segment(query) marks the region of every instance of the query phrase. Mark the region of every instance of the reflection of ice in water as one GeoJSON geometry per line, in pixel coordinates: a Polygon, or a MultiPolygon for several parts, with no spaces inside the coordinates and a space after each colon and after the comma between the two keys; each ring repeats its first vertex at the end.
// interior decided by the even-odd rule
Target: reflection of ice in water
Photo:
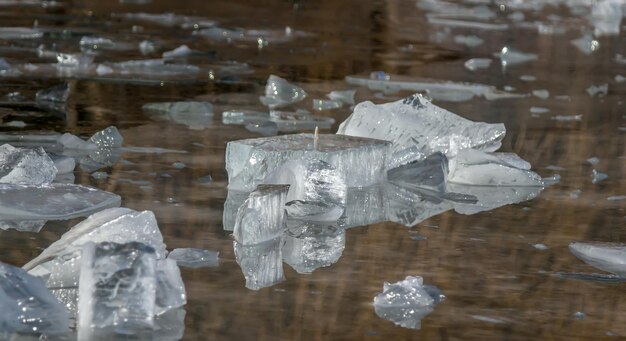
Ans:
{"type": "Polygon", "coordinates": [[[602,243],[590,243],[574,242],[569,245],[570,251],[577,257],[592,266],[601,270],[607,271],[622,277],[626,277],[626,245],[622,244],[602,243]]]}
{"type": "Polygon", "coordinates": [[[274,285],[284,280],[281,248],[283,239],[279,237],[259,244],[249,245],[243,245],[234,240],[233,245],[237,263],[241,268],[246,281],[246,287],[252,290],[257,290],[274,285]]]}
{"type": "Polygon", "coordinates": [[[283,260],[299,273],[311,273],[317,268],[329,266],[337,262],[341,256],[345,246],[345,229],[331,224],[303,222],[294,222],[294,226],[290,227],[285,234],[285,242],[282,251],[283,260]]]}

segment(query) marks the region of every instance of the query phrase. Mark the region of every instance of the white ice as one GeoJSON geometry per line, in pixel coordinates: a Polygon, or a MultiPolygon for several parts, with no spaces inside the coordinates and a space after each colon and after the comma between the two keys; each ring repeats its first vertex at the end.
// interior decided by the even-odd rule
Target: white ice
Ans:
{"type": "Polygon", "coordinates": [[[265,96],[260,97],[261,102],[271,109],[280,108],[303,100],[306,96],[306,92],[301,88],[290,83],[286,80],[280,77],[273,75],[269,75],[265,89],[265,96]]]}
{"type": "Polygon", "coordinates": [[[577,257],[595,268],[615,274],[622,277],[626,277],[626,244],[602,243],[592,243],[574,242],[569,245],[570,251],[577,257]]]}
{"type": "Polygon", "coordinates": [[[393,284],[385,282],[383,292],[376,296],[373,303],[376,314],[380,317],[390,321],[404,328],[417,329],[421,329],[421,320],[427,315],[433,311],[435,303],[435,299],[425,290],[422,277],[416,276],[407,276],[405,280],[394,283],[393,284]]]}
{"type": "Polygon", "coordinates": [[[0,145],[0,183],[12,184],[35,185],[46,185],[51,183],[55,178],[58,172],[55,164],[41,147],[31,149],[27,148],[16,148],[8,144],[0,145]]]}

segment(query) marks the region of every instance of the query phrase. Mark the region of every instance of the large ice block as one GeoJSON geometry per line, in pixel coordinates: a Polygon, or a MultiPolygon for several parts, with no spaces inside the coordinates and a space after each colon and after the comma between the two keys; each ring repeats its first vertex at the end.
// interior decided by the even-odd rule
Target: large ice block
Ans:
{"type": "Polygon", "coordinates": [[[383,292],[377,295],[374,299],[374,306],[376,314],[380,317],[390,321],[401,327],[420,330],[421,326],[421,320],[427,315],[433,311],[435,301],[424,288],[422,276],[407,276],[405,280],[397,282],[392,284],[385,282],[383,292]]]}
{"type": "Polygon", "coordinates": [[[306,92],[301,88],[290,83],[286,80],[280,77],[274,75],[270,75],[267,82],[265,90],[265,96],[260,97],[261,102],[272,109],[283,107],[303,100],[306,96],[306,92]]]}
{"type": "Polygon", "coordinates": [[[283,265],[281,248],[283,240],[279,237],[259,244],[251,245],[243,245],[235,241],[233,242],[234,252],[236,257],[236,261],[241,268],[245,278],[247,288],[253,290],[257,290],[274,285],[284,280],[283,265]]]}
{"type": "Polygon", "coordinates": [[[319,134],[316,142],[313,134],[296,134],[234,141],[228,143],[226,153],[226,167],[229,177],[229,190],[251,191],[273,171],[285,162],[295,160],[321,160],[335,167],[345,180],[348,187],[358,187],[367,186],[386,180],[386,174],[385,164],[391,142],[343,135],[319,134]]]}
{"type": "Polygon", "coordinates": [[[179,266],[194,268],[205,267],[213,267],[219,265],[219,252],[210,250],[199,249],[191,248],[178,248],[171,251],[168,255],[168,259],[174,260],[179,266]]]}
{"type": "Polygon", "coordinates": [[[569,249],[574,255],[588,264],[594,267],[604,271],[610,272],[616,275],[626,278],[626,244],[608,243],[590,243],[574,242],[569,245],[569,249]]]}
{"type": "Polygon", "coordinates": [[[45,185],[50,183],[56,178],[57,170],[54,163],[41,147],[32,149],[22,148],[16,148],[8,144],[0,145],[0,183],[32,185],[45,185]]]}
{"type": "Polygon", "coordinates": [[[334,225],[306,222],[296,222],[294,226],[290,227],[285,234],[282,252],[283,260],[299,273],[310,273],[319,268],[329,266],[337,262],[342,255],[345,245],[345,230],[341,227],[334,225]]]}
{"type": "Polygon", "coordinates": [[[455,157],[450,160],[450,172],[447,180],[452,183],[468,185],[489,186],[517,186],[515,187],[528,186],[541,187],[544,185],[540,176],[527,168],[528,164],[515,155],[495,153],[490,154],[474,149],[465,149],[459,151],[455,157]]]}
{"type": "Polygon", "coordinates": [[[211,124],[213,116],[213,106],[209,102],[187,101],[181,102],[170,102],[148,103],[143,105],[142,109],[147,113],[188,126],[190,129],[199,130],[206,128],[211,124]]]}
{"type": "Polygon", "coordinates": [[[391,169],[410,162],[423,159],[437,152],[441,152],[448,157],[452,157],[457,150],[472,148],[484,151],[494,151],[498,149],[505,134],[505,128],[503,124],[491,124],[479,122],[473,122],[452,113],[431,103],[418,93],[399,101],[378,105],[368,101],[357,104],[352,115],[339,126],[338,134],[374,138],[393,142],[390,156],[387,160],[387,168],[391,169]]]}
{"type": "Polygon", "coordinates": [[[78,340],[89,340],[94,329],[113,329],[116,333],[125,334],[133,334],[144,329],[152,329],[155,310],[156,284],[156,255],[153,248],[142,243],[132,242],[124,244],[110,243],[106,242],[97,244],[88,243],[83,247],[79,286],[78,313],[78,340]]]}
{"type": "Polygon", "coordinates": [[[162,259],[157,261],[156,270],[156,283],[155,306],[154,315],[160,315],[170,310],[184,306],[187,303],[185,287],[176,261],[168,258],[169,259],[162,259]]]}
{"type": "Polygon", "coordinates": [[[41,280],[27,273],[22,269],[0,262],[0,338],[8,338],[13,333],[39,334],[50,335],[62,334],[69,331],[69,317],[65,309],[50,292],[41,280]]]}
{"type": "Polygon", "coordinates": [[[244,202],[238,210],[233,233],[235,240],[244,245],[256,244],[265,241],[281,236],[286,227],[284,219],[285,217],[285,201],[289,189],[289,185],[259,185],[249,196],[244,202]]]}

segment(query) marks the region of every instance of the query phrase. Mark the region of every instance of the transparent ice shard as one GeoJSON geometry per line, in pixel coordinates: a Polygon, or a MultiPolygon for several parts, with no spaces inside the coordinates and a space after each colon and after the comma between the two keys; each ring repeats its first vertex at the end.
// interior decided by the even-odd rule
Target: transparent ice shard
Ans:
{"type": "Polygon", "coordinates": [[[264,112],[249,110],[229,110],[222,112],[222,122],[225,124],[244,124],[258,122],[264,122],[269,121],[270,117],[268,112],[264,112]]]}
{"type": "Polygon", "coordinates": [[[186,45],[181,45],[175,49],[170,51],[163,52],[162,57],[167,60],[168,59],[184,58],[187,57],[193,53],[193,51],[186,45]]]}
{"type": "Polygon", "coordinates": [[[306,222],[294,222],[295,226],[291,226],[286,232],[284,238],[284,245],[282,251],[283,260],[299,273],[310,273],[319,268],[330,266],[338,261],[342,254],[345,246],[345,230],[335,225],[329,224],[306,222]]]}
{"type": "Polygon", "coordinates": [[[158,341],[174,341],[183,339],[185,328],[185,321],[186,311],[182,308],[176,308],[178,309],[169,310],[162,314],[155,317],[154,322],[154,329],[149,337],[151,340],[158,341]]]}
{"type": "Polygon", "coordinates": [[[132,242],[124,244],[110,243],[106,242],[97,244],[88,243],[83,247],[79,286],[78,313],[78,340],[85,340],[90,339],[94,329],[113,329],[114,332],[122,334],[133,334],[138,330],[149,329],[153,328],[153,318],[155,313],[156,281],[156,255],[153,248],[142,243],[132,242]]]}
{"type": "Polygon", "coordinates": [[[598,50],[600,46],[598,41],[593,38],[590,34],[586,34],[581,37],[577,39],[571,41],[571,44],[578,48],[582,52],[587,55],[589,55],[594,52],[598,50]]]}
{"type": "Polygon", "coordinates": [[[142,54],[145,55],[155,52],[158,48],[157,43],[154,42],[149,40],[144,40],[139,43],[139,49],[142,54]]]}
{"type": "Polygon", "coordinates": [[[402,327],[419,330],[421,327],[421,320],[434,310],[435,301],[424,288],[422,276],[407,276],[405,280],[394,283],[393,284],[385,282],[383,292],[377,295],[374,299],[374,308],[377,315],[382,318],[402,327]]]}
{"type": "Polygon", "coordinates": [[[352,89],[348,90],[339,90],[333,91],[326,95],[329,99],[336,101],[339,101],[347,105],[354,105],[355,103],[355,99],[356,89],[352,89]]]}
{"type": "Polygon", "coordinates": [[[528,163],[516,156],[514,157],[508,154],[503,154],[502,156],[498,153],[490,154],[473,149],[465,149],[459,151],[455,158],[451,159],[448,180],[451,183],[480,186],[510,186],[523,187],[521,186],[541,187],[544,185],[540,176],[529,170],[528,163]]]}
{"type": "Polygon", "coordinates": [[[105,129],[94,134],[89,140],[89,142],[93,143],[99,148],[118,148],[122,146],[123,142],[123,138],[115,126],[110,126],[105,129]]]}
{"type": "Polygon", "coordinates": [[[384,189],[383,195],[386,202],[385,220],[395,222],[408,227],[412,227],[429,218],[452,209],[454,206],[454,202],[447,200],[437,193],[433,193],[416,187],[406,187],[393,184],[388,184],[384,189]]]}
{"type": "Polygon", "coordinates": [[[248,29],[236,28],[212,27],[195,31],[193,33],[213,41],[231,43],[235,42],[256,43],[259,48],[263,48],[271,43],[286,43],[297,39],[311,36],[310,33],[294,30],[287,26],[284,30],[278,29],[248,29]]]}
{"type": "Polygon", "coordinates": [[[70,184],[53,184],[42,186],[0,184],[0,220],[65,220],[88,215],[106,208],[119,206],[121,199],[118,195],[88,187],[70,184]]]}
{"type": "Polygon", "coordinates": [[[182,307],[187,303],[185,287],[176,261],[169,259],[162,259],[157,261],[155,277],[156,275],[156,285],[155,302],[154,315],[160,315],[170,310],[182,307]]]}
{"type": "Polygon", "coordinates": [[[446,191],[446,185],[448,174],[448,160],[446,156],[438,152],[430,156],[423,160],[412,162],[390,170],[388,172],[388,181],[400,184],[404,186],[415,187],[419,187],[429,189],[443,193],[446,191]]]}
{"type": "Polygon", "coordinates": [[[387,210],[387,198],[384,193],[384,189],[387,184],[382,183],[375,185],[362,188],[358,187],[348,188],[346,203],[344,214],[340,219],[339,224],[346,229],[354,227],[363,226],[388,220],[386,216],[387,210]]]}
{"type": "Polygon", "coordinates": [[[65,149],[82,150],[96,150],[97,146],[93,143],[89,141],[85,141],[78,137],[74,135],[69,133],[64,134],[59,136],[57,143],[65,149]]]}
{"type": "Polygon", "coordinates": [[[243,204],[248,197],[249,196],[249,192],[233,190],[229,190],[227,194],[226,200],[224,204],[223,215],[223,229],[226,231],[233,231],[236,223],[237,217],[237,213],[239,209],[243,204]]]}
{"type": "Polygon", "coordinates": [[[608,174],[601,172],[595,169],[593,169],[592,172],[592,183],[595,184],[599,183],[607,179],[608,178],[608,174]]]}
{"type": "Polygon", "coordinates": [[[55,167],[57,170],[57,174],[65,174],[73,172],[76,165],[76,162],[74,158],[67,156],[52,154],[47,154],[53,162],[55,167]]]}
{"type": "Polygon", "coordinates": [[[569,245],[570,251],[578,258],[590,265],[601,270],[609,272],[622,277],[626,277],[626,244],[608,243],[592,243],[574,242],[569,245]]]}
{"type": "Polygon", "coordinates": [[[234,240],[233,244],[236,261],[242,269],[246,282],[245,286],[249,289],[253,290],[257,290],[274,285],[284,280],[282,253],[282,238],[280,237],[258,244],[252,245],[243,245],[234,240]]]}
{"type": "Polygon", "coordinates": [[[209,102],[189,101],[185,101],[181,102],[171,102],[149,103],[142,106],[143,110],[148,113],[177,123],[186,125],[191,129],[198,130],[206,128],[211,124],[213,116],[213,106],[209,102]]]}
{"type": "Polygon", "coordinates": [[[605,0],[603,1],[597,1],[592,3],[592,8],[590,20],[595,28],[594,33],[596,36],[611,35],[618,35],[620,32],[620,27],[623,15],[623,2],[619,0],[605,0]]]}
{"type": "Polygon", "coordinates": [[[124,76],[131,76],[140,77],[146,79],[152,79],[165,77],[184,76],[192,76],[197,74],[200,72],[200,68],[194,65],[188,64],[180,64],[166,63],[166,61],[162,59],[151,59],[147,60],[133,60],[108,64],[103,64],[113,70],[114,74],[118,74],[124,76]]]}
{"type": "Polygon", "coordinates": [[[605,84],[595,85],[590,86],[586,89],[587,93],[591,96],[600,96],[602,97],[607,95],[608,93],[608,85],[606,82],[605,84]]]}
{"type": "Polygon", "coordinates": [[[192,268],[209,267],[214,267],[219,265],[219,252],[210,250],[199,249],[191,248],[178,248],[171,251],[168,255],[168,259],[172,259],[180,266],[188,267],[192,268]]]}
{"type": "Polygon", "coordinates": [[[313,99],[312,104],[314,110],[320,111],[336,109],[340,108],[344,105],[342,101],[334,100],[316,99],[313,99]]]}
{"type": "Polygon", "coordinates": [[[275,122],[268,121],[264,122],[248,123],[243,126],[249,131],[253,133],[257,133],[263,136],[274,136],[278,134],[279,130],[278,126],[275,122]]]}
{"type": "Polygon", "coordinates": [[[51,183],[55,178],[57,174],[57,169],[54,163],[46,153],[42,147],[32,149],[22,148],[16,148],[8,144],[0,145],[0,183],[31,185],[46,185],[51,183]]]}
{"type": "Polygon", "coordinates": [[[50,292],[41,280],[27,273],[22,269],[0,262],[0,312],[0,337],[9,337],[12,333],[41,334],[52,336],[69,332],[69,317],[65,309],[50,292]]]}
{"type": "Polygon", "coordinates": [[[492,60],[488,58],[474,58],[467,60],[464,64],[465,68],[466,68],[471,71],[475,71],[479,69],[484,69],[489,68],[492,62],[492,60]]]}
{"type": "Polygon", "coordinates": [[[248,245],[260,243],[281,236],[286,227],[285,224],[285,201],[289,187],[288,185],[259,185],[249,196],[238,210],[233,233],[235,240],[243,245],[248,245]]]}
{"type": "Polygon", "coordinates": [[[567,122],[580,121],[582,120],[582,115],[556,115],[551,118],[551,119],[557,121],[567,122]]]}
{"type": "Polygon", "coordinates": [[[345,178],[347,187],[356,187],[367,186],[386,180],[386,160],[389,149],[390,142],[366,138],[331,134],[319,134],[315,144],[313,134],[296,134],[281,136],[232,141],[227,144],[226,157],[226,167],[229,177],[229,190],[251,191],[273,171],[285,162],[292,160],[305,160],[310,159],[323,161],[333,166],[345,178]]]}
{"type": "Polygon", "coordinates": [[[515,50],[505,46],[502,48],[501,52],[494,55],[500,58],[502,66],[504,67],[516,65],[533,61],[537,60],[538,58],[536,54],[529,53],[525,53],[520,51],[515,50]]]}
{"type": "Polygon", "coordinates": [[[503,124],[491,124],[479,122],[473,122],[452,113],[431,103],[419,94],[415,94],[402,100],[384,104],[376,105],[369,101],[360,103],[356,106],[353,113],[339,127],[338,134],[374,138],[393,142],[390,155],[385,166],[390,169],[412,161],[421,160],[437,152],[441,152],[448,157],[452,157],[457,150],[473,148],[485,151],[494,151],[498,149],[505,134],[505,128],[503,124]]]}
{"type": "Polygon", "coordinates": [[[279,108],[301,101],[306,97],[306,92],[301,88],[290,83],[286,80],[280,77],[274,75],[270,75],[267,82],[265,90],[265,96],[259,97],[262,103],[272,109],[279,108]]]}

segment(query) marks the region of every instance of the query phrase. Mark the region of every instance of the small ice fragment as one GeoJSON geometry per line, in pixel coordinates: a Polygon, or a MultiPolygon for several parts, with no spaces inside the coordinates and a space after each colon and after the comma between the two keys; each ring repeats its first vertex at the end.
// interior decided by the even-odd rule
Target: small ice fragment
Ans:
{"type": "Polygon", "coordinates": [[[343,228],[333,225],[305,222],[299,222],[294,226],[289,228],[285,233],[282,254],[283,260],[299,273],[310,273],[319,268],[329,266],[337,262],[342,255],[345,245],[345,231],[343,228]]]}
{"type": "Polygon", "coordinates": [[[10,221],[2,220],[0,223],[0,229],[5,230],[14,229],[21,232],[29,232],[36,233],[40,232],[43,226],[48,222],[40,220],[26,220],[10,221]]]}
{"type": "Polygon", "coordinates": [[[0,183],[34,185],[46,185],[51,183],[55,178],[58,172],[53,161],[51,159],[41,147],[32,149],[24,148],[16,148],[8,144],[0,145],[0,183]]]}
{"type": "Polygon", "coordinates": [[[533,244],[533,246],[535,249],[543,251],[543,250],[547,250],[548,248],[545,244],[539,243],[535,244],[533,244]]]}
{"type": "Polygon", "coordinates": [[[374,299],[374,306],[376,314],[380,317],[390,321],[402,327],[419,330],[421,327],[421,319],[433,311],[435,302],[425,289],[423,283],[422,277],[407,276],[405,280],[397,282],[392,284],[385,282],[383,292],[377,295],[374,299]]]}
{"type": "Polygon", "coordinates": [[[80,41],[79,44],[82,51],[93,51],[109,49],[113,49],[116,47],[116,43],[112,40],[108,38],[93,36],[83,36],[80,41]]]}
{"type": "Polygon", "coordinates": [[[585,317],[585,313],[579,311],[573,314],[573,315],[575,319],[580,320],[584,319],[585,317]]]}
{"type": "Polygon", "coordinates": [[[590,243],[574,242],[569,245],[570,251],[578,258],[590,265],[601,270],[615,274],[622,277],[626,277],[626,245],[622,244],[606,243],[590,243]]]}
{"type": "Polygon", "coordinates": [[[544,168],[547,168],[545,169],[556,171],[561,171],[565,170],[565,168],[560,166],[554,165],[550,165],[544,168]]]}
{"type": "Polygon", "coordinates": [[[478,315],[471,315],[472,318],[477,320],[480,321],[489,323],[498,324],[506,323],[506,320],[494,318],[493,317],[478,315]]]}
{"type": "Polygon", "coordinates": [[[259,185],[249,196],[244,202],[238,210],[233,233],[235,240],[242,245],[246,245],[257,244],[281,236],[286,227],[285,224],[285,201],[289,189],[289,185],[259,185]]]}
{"type": "Polygon", "coordinates": [[[454,40],[457,44],[461,44],[470,47],[475,47],[480,45],[483,44],[484,40],[474,35],[467,36],[461,35],[456,35],[455,37],[454,35],[454,40]]]}
{"type": "Polygon", "coordinates": [[[7,40],[35,39],[43,37],[43,32],[35,28],[21,27],[0,27],[0,39],[7,40]]]}
{"type": "Polygon", "coordinates": [[[557,184],[561,181],[561,176],[558,174],[554,174],[554,175],[547,177],[542,178],[542,184],[545,186],[551,186],[557,184]]]}
{"type": "Polygon", "coordinates": [[[431,189],[441,193],[446,192],[446,185],[448,174],[448,160],[446,156],[440,153],[436,153],[420,161],[415,161],[401,166],[388,171],[388,181],[406,186],[431,189]]]}
{"type": "Polygon", "coordinates": [[[245,278],[247,288],[253,290],[257,290],[274,285],[284,280],[282,253],[282,238],[280,237],[258,244],[252,245],[243,245],[233,240],[233,245],[236,261],[240,266],[245,278]]]}
{"type": "Polygon", "coordinates": [[[479,69],[484,69],[489,68],[492,62],[492,60],[488,58],[474,58],[467,60],[464,64],[465,68],[466,68],[471,71],[475,71],[479,69]]]}
{"type": "Polygon", "coordinates": [[[177,262],[168,258],[169,259],[162,259],[157,261],[156,270],[156,283],[155,302],[154,315],[160,315],[168,311],[184,306],[187,301],[185,286],[184,285],[177,262]]]}
{"type": "Polygon", "coordinates": [[[58,138],[58,144],[62,146],[62,147],[66,149],[81,150],[95,150],[99,147],[94,143],[89,141],[85,141],[78,137],[74,135],[69,133],[65,133],[58,138]]]}
{"type": "Polygon", "coordinates": [[[336,101],[339,101],[347,105],[354,105],[355,103],[355,99],[356,89],[350,89],[352,90],[333,91],[326,95],[329,99],[336,101]]]}
{"type": "Polygon", "coordinates": [[[428,238],[425,236],[421,235],[417,233],[411,233],[410,236],[411,239],[417,241],[427,240],[428,238]]]}
{"type": "Polygon", "coordinates": [[[1,58],[0,59],[0,71],[7,71],[11,69],[11,65],[5,60],[7,59],[1,58]]]}
{"type": "Polygon", "coordinates": [[[597,157],[592,157],[586,160],[589,164],[593,165],[597,165],[600,161],[601,160],[597,157]]]}
{"type": "Polygon", "coordinates": [[[593,169],[592,172],[592,183],[595,184],[599,183],[599,182],[603,181],[608,178],[608,174],[598,171],[595,169],[593,169]]]}
{"type": "Polygon", "coordinates": [[[245,124],[250,122],[259,123],[265,122],[269,120],[269,112],[264,112],[248,110],[228,110],[223,112],[222,113],[222,122],[225,124],[245,124]]]}
{"type": "Polygon", "coordinates": [[[501,52],[494,55],[501,59],[501,63],[503,67],[505,67],[519,64],[524,63],[531,61],[537,60],[538,58],[536,54],[529,53],[525,53],[520,51],[515,50],[505,46],[502,48],[501,52]]]}
{"type": "Polygon", "coordinates": [[[199,249],[191,248],[178,248],[171,251],[168,255],[168,259],[174,260],[180,266],[188,267],[192,268],[207,267],[214,267],[219,265],[219,259],[218,261],[219,252],[210,250],[199,249]]]}
{"type": "Polygon", "coordinates": [[[611,35],[616,35],[620,33],[620,28],[623,15],[622,5],[623,5],[621,1],[609,0],[607,1],[601,1],[593,2],[591,6],[591,13],[590,20],[594,27],[594,33],[596,36],[611,35]]]}
{"type": "Polygon", "coordinates": [[[211,124],[213,116],[213,107],[211,103],[198,101],[183,101],[181,102],[161,102],[144,104],[142,108],[145,112],[182,124],[186,125],[191,129],[203,129],[207,127],[211,124]]]}
{"type": "Polygon", "coordinates": [[[44,102],[63,103],[67,102],[70,92],[69,84],[65,83],[63,84],[57,85],[47,89],[41,90],[36,93],[36,102],[44,102]]]}
{"type": "Polygon", "coordinates": [[[211,175],[208,175],[198,178],[198,182],[201,184],[205,184],[204,185],[213,183],[213,179],[211,175]]]}
{"type": "Polygon", "coordinates": [[[148,40],[144,40],[139,43],[139,51],[144,55],[150,54],[156,51],[157,49],[157,45],[155,42],[148,40]]]}
{"type": "Polygon", "coordinates": [[[543,89],[541,90],[533,90],[532,93],[535,96],[542,99],[546,99],[549,98],[550,94],[548,90],[543,89]]]}
{"type": "MultiPolygon", "coordinates": [[[[543,183],[541,177],[537,174],[527,169],[528,164],[524,163],[520,165],[516,162],[508,163],[506,158],[500,158],[494,154],[489,154],[473,149],[460,150],[455,158],[450,160],[450,173],[447,180],[452,183],[467,185],[490,186],[533,186],[542,187],[543,183]]],[[[515,161],[519,159],[516,155],[515,161]]]]}
{"type": "Polygon", "coordinates": [[[573,191],[568,195],[573,199],[577,199],[580,195],[582,192],[582,190],[578,189],[573,191]]]}
{"type": "Polygon", "coordinates": [[[287,132],[307,130],[313,129],[317,127],[324,129],[330,128],[336,121],[332,118],[321,116],[314,116],[305,110],[299,110],[295,112],[291,112],[271,110],[270,113],[270,121],[276,124],[278,130],[282,132],[287,132]]]}
{"type": "Polygon", "coordinates": [[[612,201],[617,201],[626,200],[626,195],[619,195],[615,196],[609,196],[607,199],[607,200],[612,201]]]}
{"type": "Polygon", "coordinates": [[[536,80],[537,78],[535,76],[529,75],[523,75],[521,76],[520,77],[520,78],[522,81],[531,82],[536,80]]]}
{"type": "Polygon", "coordinates": [[[621,75],[616,75],[614,79],[615,79],[616,82],[621,83],[625,81],[626,81],[626,77],[625,77],[621,75]]]}
{"type": "Polygon", "coordinates": [[[99,64],[96,69],[96,74],[100,76],[108,75],[113,73],[114,71],[111,67],[101,64],[99,64]]]}
{"type": "Polygon", "coordinates": [[[556,115],[551,118],[553,120],[566,122],[573,121],[581,121],[582,119],[582,115],[556,115]]]}
{"type": "Polygon", "coordinates": [[[314,110],[320,111],[336,109],[340,108],[343,106],[343,102],[334,100],[314,99],[313,98],[312,105],[314,110]]]}
{"type": "Polygon", "coordinates": [[[99,148],[118,148],[122,146],[123,142],[123,138],[115,126],[110,126],[105,129],[94,134],[88,141],[95,144],[99,148]]]}
{"type": "Polygon", "coordinates": [[[589,95],[593,97],[597,95],[601,97],[606,96],[608,93],[608,85],[606,82],[605,84],[595,85],[589,86],[586,90],[589,95]]]}
{"type": "Polygon", "coordinates": [[[306,96],[306,92],[301,88],[290,83],[284,79],[274,75],[270,75],[267,82],[265,90],[265,96],[261,96],[260,99],[262,103],[272,109],[280,108],[303,100],[306,96]]]}
{"type": "Polygon", "coordinates": [[[540,107],[531,107],[530,110],[531,113],[536,114],[541,114],[546,113],[550,111],[548,108],[540,107]]]}
{"type": "Polygon", "coordinates": [[[91,174],[91,178],[92,177],[97,180],[103,180],[108,178],[108,173],[104,172],[95,172],[91,174]]]}
{"type": "Polygon", "coordinates": [[[170,59],[183,58],[189,56],[193,51],[186,45],[182,45],[171,51],[167,51],[162,54],[163,59],[170,59]]]}
{"type": "Polygon", "coordinates": [[[25,122],[21,121],[8,121],[10,122],[3,123],[2,126],[6,127],[23,128],[27,126],[27,125],[25,122]]]}
{"type": "Polygon", "coordinates": [[[593,38],[590,34],[586,34],[581,37],[577,39],[571,41],[571,44],[578,48],[582,52],[587,55],[588,55],[598,50],[600,46],[599,42],[593,38]]]}
{"type": "Polygon", "coordinates": [[[186,165],[184,163],[180,162],[174,162],[172,165],[173,168],[178,169],[182,169],[186,168],[186,165]]]}

